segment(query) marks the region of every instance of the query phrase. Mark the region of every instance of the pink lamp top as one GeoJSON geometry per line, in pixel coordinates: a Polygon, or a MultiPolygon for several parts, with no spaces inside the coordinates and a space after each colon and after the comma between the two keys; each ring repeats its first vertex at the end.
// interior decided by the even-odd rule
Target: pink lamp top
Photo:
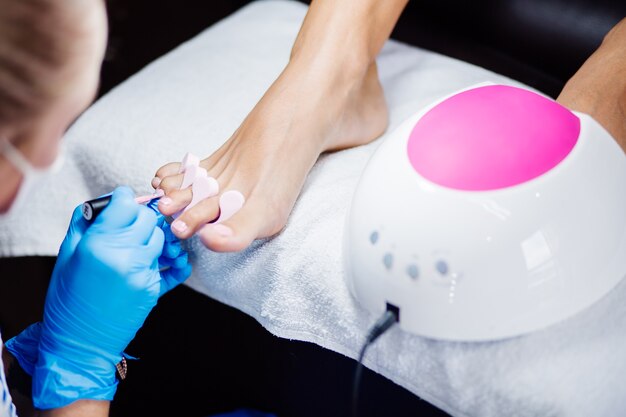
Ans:
{"type": "Polygon", "coordinates": [[[408,155],[413,168],[426,179],[444,187],[469,191],[483,191],[500,189],[524,183],[546,173],[560,163],[570,152],[577,142],[580,131],[580,119],[570,111],[554,101],[527,90],[510,86],[495,85],[475,88],[452,96],[430,110],[417,122],[410,135],[408,143],[408,155]]]}

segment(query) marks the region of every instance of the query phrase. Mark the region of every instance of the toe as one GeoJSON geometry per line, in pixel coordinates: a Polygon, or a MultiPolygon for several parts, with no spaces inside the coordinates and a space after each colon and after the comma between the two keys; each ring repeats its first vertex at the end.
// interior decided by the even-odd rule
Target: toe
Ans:
{"type": "Polygon", "coordinates": [[[203,227],[198,233],[205,246],[214,251],[219,252],[233,252],[242,250],[251,244],[253,240],[261,237],[268,236],[265,232],[266,226],[265,218],[262,214],[264,211],[260,209],[253,204],[246,203],[242,209],[225,222],[216,224],[209,224],[203,227]]]}
{"type": "Polygon", "coordinates": [[[154,177],[151,182],[151,184],[155,189],[160,187],[162,180],[167,177],[175,175],[179,173],[180,163],[175,162],[169,163],[163,166],[157,170],[154,177]]]}
{"type": "Polygon", "coordinates": [[[159,200],[158,208],[161,213],[166,216],[170,216],[182,210],[191,202],[192,198],[192,192],[190,189],[186,189],[182,190],[174,189],[173,191],[167,192],[167,194],[159,200]]]}
{"type": "Polygon", "coordinates": [[[173,191],[179,189],[182,183],[183,179],[183,174],[177,174],[165,177],[160,180],[159,187],[165,191],[167,195],[168,194],[173,191]]]}
{"type": "Polygon", "coordinates": [[[187,211],[181,214],[171,225],[172,232],[179,238],[184,239],[191,237],[196,231],[206,224],[216,219],[219,214],[218,197],[203,200],[187,211]]]}

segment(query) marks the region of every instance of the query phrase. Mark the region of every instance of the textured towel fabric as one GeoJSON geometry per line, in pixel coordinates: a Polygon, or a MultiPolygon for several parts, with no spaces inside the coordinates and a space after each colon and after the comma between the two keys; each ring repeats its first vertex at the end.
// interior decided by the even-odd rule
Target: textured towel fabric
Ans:
{"type": "MultiPolygon", "coordinates": [[[[153,63],[93,105],[68,132],[69,161],[62,173],[43,183],[27,208],[9,221],[0,222],[0,255],[55,255],[73,207],[81,201],[109,191],[119,184],[130,184],[139,194],[149,193],[152,174],[162,163],[181,159],[187,151],[206,157],[228,138],[286,64],[293,41],[306,10],[302,4],[283,1],[255,2],[153,63]]],[[[365,364],[455,416],[558,416],[623,415],[626,411],[626,302],[626,284],[620,284],[614,291],[590,309],[565,322],[527,336],[491,343],[447,343],[416,337],[393,328],[370,349],[365,364]]],[[[355,185],[368,158],[386,136],[369,145],[323,156],[312,171],[285,230],[274,239],[259,241],[243,253],[218,254],[208,251],[194,238],[190,243],[195,268],[190,287],[246,312],[277,336],[311,342],[355,358],[366,331],[375,318],[360,308],[351,297],[344,282],[341,258],[344,219],[355,185]]],[[[380,73],[391,113],[391,129],[425,105],[460,88],[486,81],[515,84],[510,80],[471,65],[391,41],[379,56],[380,73]]]]}

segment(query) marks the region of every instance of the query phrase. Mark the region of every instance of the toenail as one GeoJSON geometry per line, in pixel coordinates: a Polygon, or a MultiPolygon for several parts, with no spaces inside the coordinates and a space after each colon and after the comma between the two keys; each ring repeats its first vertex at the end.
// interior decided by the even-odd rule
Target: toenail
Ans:
{"type": "Polygon", "coordinates": [[[228,237],[233,235],[233,230],[229,227],[222,224],[216,224],[212,226],[213,230],[219,235],[223,237],[228,237]]]}
{"type": "Polygon", "coordinates": [[[160,199],[159,204],[164,206],[168,206],[168,205],[172,204],[172,199],[169,197],[164,197],[160,199]]]}
{"type": "Polygon", "coordinates": [[[171,225],[172,229],[173,229],[178,232],[181,233],[185,232],[188,228],[187,224],[184,222],[180,220],[175,220],[171,225]]]}
{"type": "Polygon", "coordinates": [[[155,188],[159,187],[160,184],[162,180],[161,179],[161,178],[155,176],[152,180],[151,183],[152,187],[155,188]]]}

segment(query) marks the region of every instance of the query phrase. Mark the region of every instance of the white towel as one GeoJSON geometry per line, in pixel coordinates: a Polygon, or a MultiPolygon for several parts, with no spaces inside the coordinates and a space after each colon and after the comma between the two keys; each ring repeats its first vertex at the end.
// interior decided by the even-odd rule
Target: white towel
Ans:
{"type": "MultiPolygon", "coordinates": [[[[85,199],[104,193],[121,184],[130,184],[139,194],[150,191],[149,182],[156,169],[165,162],[179,160],[188,151],[206,157],[228,138],[286,64],[292,44],[306,10],[302,4],[285,1],[255,2],[153,63],[93,105],[66,134],[70,157],[64,172],[41,185],[30,206],[9,221],[0,223],[0,256],[55,255],[73,207],[85,199]]],[[[626,302],[626,284],[622,284],[595,306],[567,321],[531,335],[493,343],[452,343],[429,340],[392,329],[367,352],[366,365],[455,416],[617,416],[626,414],[626,302]]],[[[188,286],[247,313],[277,336],[311,342],[355,358],[367,328],[376,320],[356,304],[345,286],[341,258],[343,220],[361,169],[385,136],[370,145],[323,156],[312,171],[285,230],[272,240],[258,241],[244,253],[218,254],[206,250],[197,239],[191,241],[194,272],[188,286]]],[[[391,129],[421,107],[460,88],[487,81],[511,84],[510,80],[474,66],[395,42],[388,42],[379,58],[380,73],[391,114],[391,129]]]]}

